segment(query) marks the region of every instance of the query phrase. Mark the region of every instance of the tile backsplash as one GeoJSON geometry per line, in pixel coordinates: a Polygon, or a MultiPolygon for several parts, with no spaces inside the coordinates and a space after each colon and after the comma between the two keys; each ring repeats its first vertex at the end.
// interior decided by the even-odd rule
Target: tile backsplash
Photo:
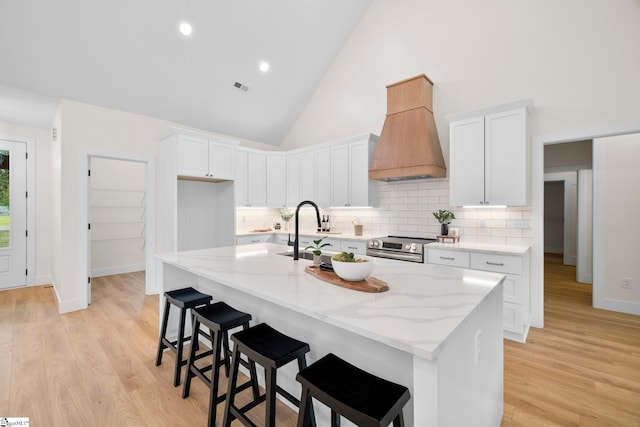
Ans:
{"type": "MultiPolygon", "coordinates": [[[[357,220],[364,225],[364,234],[370,236],[398,235],[422,237],[434,237],[440,233],[440,225],[431,213],[440,209],[451,209],[457,218],[449,226],[458,228],[461,241],[491,244],[522,245],[532,245],[531,207],[487,208],[450,208],[449,203],[449,179],[423,179],[414,181],[380,182],[378,188],[379,206],[375,208],[339,208],[321,209],[321,214],[330,216],[332,231],[353,232],[352,220],[357,220]]],[[[279,209],[257,208],[237,208],[236,213],[236,226],[238,232],[245,232],[252,229],[272,227],[274,220],[281,221],[279,209]]],[[[316,222],[314,211],[309,206],[300,210],[300,230],[314,230],[316,222]]],[[[292,233],[294,229],[293,219],[289,224],[292,233]]]]}

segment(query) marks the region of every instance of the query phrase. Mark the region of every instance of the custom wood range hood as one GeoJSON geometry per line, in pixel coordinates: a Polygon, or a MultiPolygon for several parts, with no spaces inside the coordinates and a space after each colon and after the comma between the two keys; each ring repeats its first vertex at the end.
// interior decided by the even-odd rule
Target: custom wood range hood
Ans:
{"type": "Polygon", "coordinates": [[[426,178],[440,178],[446,176],[446,168],[435,123],[432,104],[433,83],[426,75],[422,74],[387,86],[387,114],[375,153],[368,173],[371,179],[387,181],[426,178]]]}

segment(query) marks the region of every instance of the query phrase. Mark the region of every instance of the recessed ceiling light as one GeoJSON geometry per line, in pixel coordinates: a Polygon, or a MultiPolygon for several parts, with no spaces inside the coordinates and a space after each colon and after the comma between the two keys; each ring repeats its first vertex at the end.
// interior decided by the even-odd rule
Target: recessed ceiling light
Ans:
{"type": "Polygon", "coordinates": [[[259,67],[260,71],[264,73],[268,72],[268,71],[270,67],[269,63],[265,61],[263,61],[259,63],[259,67]]]}
{"type": "Polygon", "coordinates": [[[190,24],[186,22],[182,22],[179,26],[179,30],[184,36],[188,36],[191,35],[193,30],[191,25],[190,24]]]}

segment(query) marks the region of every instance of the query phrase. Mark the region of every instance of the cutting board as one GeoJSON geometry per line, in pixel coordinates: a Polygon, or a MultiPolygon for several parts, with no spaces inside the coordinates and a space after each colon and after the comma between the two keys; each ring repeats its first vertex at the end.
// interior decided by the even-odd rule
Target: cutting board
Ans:
{"type": "Polygon", "coordinates": [[[374,277],[370,276],[361,281],[347,281],[342,279],[333,272],[325,271],[321,270],[318,266],[313,265],[305,267],[305,272],[321,280],[341,287],[364,292],[377,293],[387,291],[389,288],[386,282],[380,280],[374,277]]]}

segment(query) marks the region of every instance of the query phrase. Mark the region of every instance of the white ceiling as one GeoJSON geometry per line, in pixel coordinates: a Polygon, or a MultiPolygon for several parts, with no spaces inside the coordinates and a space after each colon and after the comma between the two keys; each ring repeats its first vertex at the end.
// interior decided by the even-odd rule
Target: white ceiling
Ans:
{"type": "Polygon", "coordinates": [[[0,5],[0,119],[11,120],[31,113],[18,111],[26,105],[15,101],[20,89],[34,93],[25,95],[33,99],[39,93],[50,107],[51,98],[63,98],[155,117],[210,131],[276,145],[281,143],[368,6],[372,0],[112,0],[1,0],[0,5]],[[177,31],[181,20],[188,20],[193,25],[193,34],[186,38],[177,31]],[[270,71],[264,75],[258,69],[258,63],[263,60],[270,62],[270,71]],[[250,87],[246,92],[232,87],[236,81],[250,87]]]}

